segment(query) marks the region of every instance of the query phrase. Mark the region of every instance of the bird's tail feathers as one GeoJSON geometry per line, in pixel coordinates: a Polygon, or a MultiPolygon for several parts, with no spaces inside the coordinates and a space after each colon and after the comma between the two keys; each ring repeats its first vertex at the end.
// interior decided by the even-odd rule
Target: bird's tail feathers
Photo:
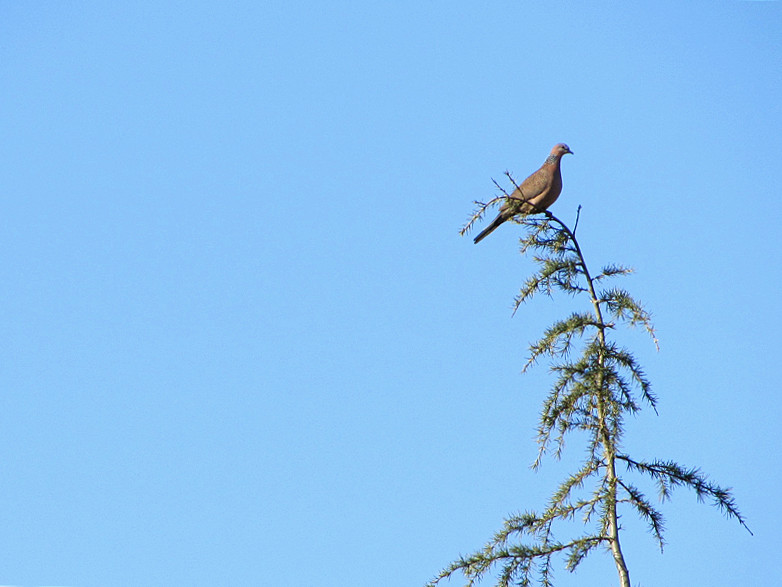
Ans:
{"type": "Polygon", "coordinates": [[[474,244],[477,244],[492,232],[501,224],[507,219],[502,215],[498,215],[485,229],[474,238],[474,244]]]}

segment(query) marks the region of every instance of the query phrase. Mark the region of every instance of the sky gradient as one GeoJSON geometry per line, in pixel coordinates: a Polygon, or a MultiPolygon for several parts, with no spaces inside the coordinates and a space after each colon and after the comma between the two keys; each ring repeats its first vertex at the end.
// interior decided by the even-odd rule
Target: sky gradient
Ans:
{"type": "MultiPolygon", "coordinates": [[[[506,223],[477,247],[457,233],[478,200],[489,200],[507,168],[519,182],[540,165],[555,142],[566,142],[575,153],[562,161],[564,190],[551,211],[568,222],[582,205],[578,237],[592,267],[621,262],[637,271],[620,282],[654,314],[661,351],[639,331],[620,335],[646,368],[660,405],[627,422],[626,450],[640,458],[663,458],[702,468],[714,482],[731,487],[755,537],[685,490],[663,505],[668,541],[664,554],[629,511],[622,519],[625,553],[634,585],[771,585],[778,580],[780,448],[778,365],[782,146],[782,3],[710,2],[577,6],[511,2],[136,2],[118,5],[87,1],[4,3],[0,9],[0,185],[3,194],[0,221],[0,379],[0,581],[2,585],[92,587],[151,585],[421,586],[454,558],[479,548],[512,512],[540,508],[583,453],[576,441],[562,460],[531,472],[539,406],[552,381],[545,364],[522,376],[527,347],[550,322],[584,306],[565,296],[537,299],[511,317],[512,300],[533,266],[517,252],[518,227],[506,223]]],[[[595,552],[573,576],[559,566],[557,586],[618,584],[610,555],[595,552]]]]}

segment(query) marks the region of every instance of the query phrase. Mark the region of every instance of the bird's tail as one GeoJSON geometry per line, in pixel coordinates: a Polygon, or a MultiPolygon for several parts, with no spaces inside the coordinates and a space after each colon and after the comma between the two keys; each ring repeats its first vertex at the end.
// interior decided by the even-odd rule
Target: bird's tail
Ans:
{"type": "Polygon", "coordinates": [[[502,215],[498,215],[485,229],[474,238],[474,244],[477,244],[492,232],[501,224],[507,219],[502,215]]]}

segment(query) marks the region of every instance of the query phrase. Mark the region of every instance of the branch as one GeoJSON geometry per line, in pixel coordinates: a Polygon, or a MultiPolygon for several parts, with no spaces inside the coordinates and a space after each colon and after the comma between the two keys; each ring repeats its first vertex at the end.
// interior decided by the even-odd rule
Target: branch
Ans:
{"type": "Polygon", "coordinates": [[[463,236],[469,233],[475,223],[482,219],[487,209],[495,205],[505,198],[501,196],[498,196],[485,203],[477,201],[473,201],[476,207],[467,223],[460,229],[459,234],[463,236]]]}
{"type": "Polygon", "coordinates": [[[578,224],[580,218],[580,214],[582,207],[579,203],[577,210],[576,219],[575,218],[574,226],[572,232],[574,236],[577,230],[578,224]]]}
{"type": "Polygon", "coordinates": [[[498,564],[502,563],[497,585],[503,587],[509,587],[513,584],[528,585],[534,564],[541,558],[543,567],[542,574],[548,575],[548,562],[553,554],[569,551],[566,566],[571,573],[591,550],[607,540],[605,536],[587,535],[566,543],[555,542],[542,546],[518,545],[498,548],[492,543],[487,544],[485,548],[471,555],[462,557],[441,571],[426,587],[434,587],[443,579],[451,577],[454,573],[461,572],[468,581],[465,587],[471,587],[478,582],[498,564]]]}
{"type": "Polygon", "coordinates": [[[664,524],[662,514],[653,507],[639,490],[633,486],[625,484],[621,479],[617,479],[618,484],[625,490],[629,497],[627,500],[620,500],[631,503],[636,509],[641,517],[646,519],[650,526],[650,529],[657,540],[662,553],[664,546],[663,534],[664,524]]]}
{"type": "Polygon", "coordinates": [[[669,498],[671,490],[677,486],[687,486],[694,490],[699,501],[703,501],[707,497],[711,498],[714,505],[718,507],[728,517],[734,517],[750,534],[754,535],[746,523],[745,519],[739,511],[734,498],[730,492],[730,488],[723,488],[710,482],[705,474],[697,468],[687,469],[671,461],[654,461],[650,463],[634,460],[626,455],[617,455],[617,458],[625,462],[628,470],[634,470],[648,475],[656,481],[660,490],[660,496],[663,500],[669,498]]]}

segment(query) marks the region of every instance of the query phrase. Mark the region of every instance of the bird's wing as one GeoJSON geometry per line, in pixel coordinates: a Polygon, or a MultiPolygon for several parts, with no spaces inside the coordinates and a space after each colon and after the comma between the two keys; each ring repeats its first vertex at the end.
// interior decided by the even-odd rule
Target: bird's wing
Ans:
{"type": "Polygon", "coordinates": [[[523,206],[523,202],[532,202],[547,190],[550,184],[550,175],[545,168],[541,168],[525,179],[511,195],[511,204],[517,213],[521,211],[523,206]]]}

